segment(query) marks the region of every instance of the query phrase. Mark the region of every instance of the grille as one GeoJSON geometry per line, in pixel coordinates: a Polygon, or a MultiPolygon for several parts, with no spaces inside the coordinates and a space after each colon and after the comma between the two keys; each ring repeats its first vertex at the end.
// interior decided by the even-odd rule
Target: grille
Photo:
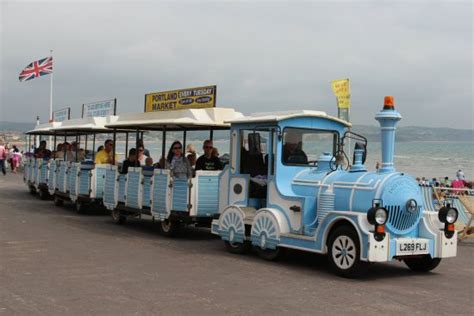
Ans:
{"type": "Polygon", "coordinates": [[[406,209],[399,206],[390,205],[384,207],[388,210],[389,216],[387,223],[387,227],[388,227],[390,231],[396,234],[403,234],[409,232],[416,224],[417,226],[420,216],[420,207],[413,213],[406,210],[406,209]]]}

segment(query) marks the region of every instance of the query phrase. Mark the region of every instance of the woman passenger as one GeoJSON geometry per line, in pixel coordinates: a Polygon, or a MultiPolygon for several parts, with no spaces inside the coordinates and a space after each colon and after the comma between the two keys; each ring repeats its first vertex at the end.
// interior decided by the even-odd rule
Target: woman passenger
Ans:
{"type": "Polygon", "coordinates": [[[187,179],[192,177],[192,168],[187,158],[183,154],[183,150],[182,145],[179,141],[175,141],[171,146],[167,156],[167,160],[170,165],[171,174],[176,178],[181,179],[187,179]]]}

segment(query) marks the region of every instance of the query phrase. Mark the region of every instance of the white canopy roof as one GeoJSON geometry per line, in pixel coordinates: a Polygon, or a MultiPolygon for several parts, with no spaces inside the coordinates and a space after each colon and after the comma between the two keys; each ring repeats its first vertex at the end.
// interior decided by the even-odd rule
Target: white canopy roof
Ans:
{"type": "Polygon", "coordinates": [[[204,108],[202,109],[186,109],[170,111],[139,113],[127,113],[119,115],[118,119],[114,122],[105,125],[109,128],[122,128],[130,129],[137,128],[147,130],[161,129],[166,126],[166,130],[174,130],[191,129],[195,130],[220,129],[228,129],[230,125],[227,121],[243,117],[243,115],[231,108],[204,108]]]}
{"type": "Polygon", "coordinates": [[[118,118],[118,116],[108,116],[106,117],[89,117],[78,119],[67,120],[62,122],[61,126],[54,128],[53,127],[53,131],[57,133],[66,132],[88,133],[101,132],[106,132],[111,131],[104,126],[113,122],[115,122],[118,118]]]}
{"type": "Polygon", "coordinates": [[[349,127],[353,125],[348,122],[332,116],[327,115],[324,111],[304,110],[296,110],[294,111],[265,112],[263,113],[253,113],[248,116],[244,116],[236,119],[228,120],[225,122],[232,123],[242,123],[265,122],[277,122],[288,119],[292,118],[303,117],[313,117],[324,118],[330,120],[335,121],[349,127]]]}
{"type": "Polygon", "coordinates": [[[53,128],[57,128],[61,126],[62,123],[60,122],[54,122],[50,123],[44,123],[37,125],[34,129],[27,132],[25,133],[28,134],[34,134],[38,135],[40,134],[45,135],[54,134],[53,129],[53,128]]]}

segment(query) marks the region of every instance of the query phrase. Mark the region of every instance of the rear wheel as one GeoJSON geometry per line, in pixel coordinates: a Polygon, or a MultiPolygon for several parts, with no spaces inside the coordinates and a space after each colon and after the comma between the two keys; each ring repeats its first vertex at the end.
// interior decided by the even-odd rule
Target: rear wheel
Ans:
{"type": "Polygon", "coordinates": [[[80,214],[84,213],[85,207],[84,202],[77,200],[76,200],[75,204],[76,212],[80,214]]]}
{"type": "Polygon", "coordinates": [[[262,259],[270,261],[274,261],[278,259],[282,256],[283,252],[283,249],[279,247],[278,247],[275,249],[263,249],[260,247],[256,247],[256,250],[258,254],[262,259]]]}
{"type": "Polygon", "coordinates": [[[360,261],[360,246],[359,239],[355,230],[349,226],[340,226],[333,231],[330,236],[328,242],[328,253],[330,265],[335,273],[346,278],[355,278],[361,276],[367,271],[368,263],[360,261]]]}
{"type": "Polygon", "coordinates": [[[39,196],[41,200],[47,200],[49,197],[49,192],[43,189],[40,189],[38,193],[39,193],[39,196]]]}
{"type": "Polygon", "coordinates": [[[180,228],[180,223],[176,221],[168,219],[167,219],[160,221],[160,230],[163,235],[170,237],[175,237],[178,232],[180,228]]]}
{"type": "Polygon", "coordinates": [[[55,194],[54,199],[54,205],[57,206],[62,206],[63,204],[63,200],[57,196],[55,194]]]}
{"type": "Polygon", "coordinates": [[[441,260],[441,258],[431,258],[431,256],[427,255],[420,258],[412,258],[404,259],[405,264],[413,271],[420,272],[428,272],[434,269],[440,264],[441,260]]]}
{"type": "Polygon", "coordinates": [[[248,242],[244,241],[243,243],[239,243],[235,242],[224,241],[225,246],[228,252],[236,254],[243,254],[248,252],[250,248],[251,244],[248,242]]]}
{"type": "Polygon", "coordinates": [[[36,194],[36,190],[34,186],[29,186],[29,190],[30,194],[35,195],[36,194]]]}
{"type": "Polygon", "coordinates": [[[121,225],[125,223],[127,219],[128,218],[124,215],[122,213],[119,209],[116,208],[111,212],[112,218],[115,224],[121,225]]]}

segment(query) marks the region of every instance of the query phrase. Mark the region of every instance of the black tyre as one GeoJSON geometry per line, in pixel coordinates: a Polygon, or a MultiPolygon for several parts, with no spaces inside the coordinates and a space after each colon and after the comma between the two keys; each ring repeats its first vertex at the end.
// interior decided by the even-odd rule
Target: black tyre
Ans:
{"type": "Polygon", "coordinates": [[[85,210],[85,207],[84,202],[77,200],[76,199],[75,206],[76,212],[79,214],[83,214],[85,210]]]}
{"type": "Polygon", "coordinates": [[[426,256],[415,258],[404,259],[405,264],[413,271],[418,272],[428,272],[436,268],[440,263],[441,262],[441,258],[431,258],[431,256],[427,255],[426,256]]]}
{"type": "Polygon", "coordinates": [[[35,195],[37,191],[36,190],[34,186],[29,186],[29,190],[30,194],[35,195]]]}
{"type": "Polygon", "coordinates": [[[115,209],[111,211],[112,218],[115,224],[122,225],[126,223],[127,217],[124,215],[122,213],[119,209],[115,209]]]}
{"type": "Polygon", "coordinates": [[[330,235],[328,242],[328,256],[331,267],[336,274],[348,278],[355,278],[364,275],[367,271],[369,263],[360,261],[360,244],[358,236],[355,230],[352,227],[348,226],[341,226],[335,229],[330,235]]]}
{"type": "Polygon", "coordinates": [[[180,223],[176,221],[168,219],[160,221],[159,228],[160,226],[160,232],[164,235],[169,237],[173,237],[177,235],[180,229],[180,223]]]}
{"type": "Polygon", "coordinates": [[[228,241],[224,241],[225,246],[227,251],[234,254],[243,254],[247,253],[250,249],[251,248],[251,244],[250,243],[245,241],[242,243],[232,243],[228,241]]]}
{"type": "Polygon", "coordinates": [[[260,247],[256,247],[257,254],[263,259],[269,261],[275,261],[279,259],[283,254],[283,249],[279,247],[278,247],[275,249],[263,249],[260,247]]]}
{"type": "Polygon", "coordinates": [[[41,200],[45,200],[49,199],[50,196],[48,191],[41,189],[40,189],[38,193],[39,193],[39,196],[41,200]]]}
{"type": "Polygon", "coordinates": [[[57,206],[62,206],[63,204],[63,200],[57,196],[55,194],[54,199],[54,205],[57,206]]]}

